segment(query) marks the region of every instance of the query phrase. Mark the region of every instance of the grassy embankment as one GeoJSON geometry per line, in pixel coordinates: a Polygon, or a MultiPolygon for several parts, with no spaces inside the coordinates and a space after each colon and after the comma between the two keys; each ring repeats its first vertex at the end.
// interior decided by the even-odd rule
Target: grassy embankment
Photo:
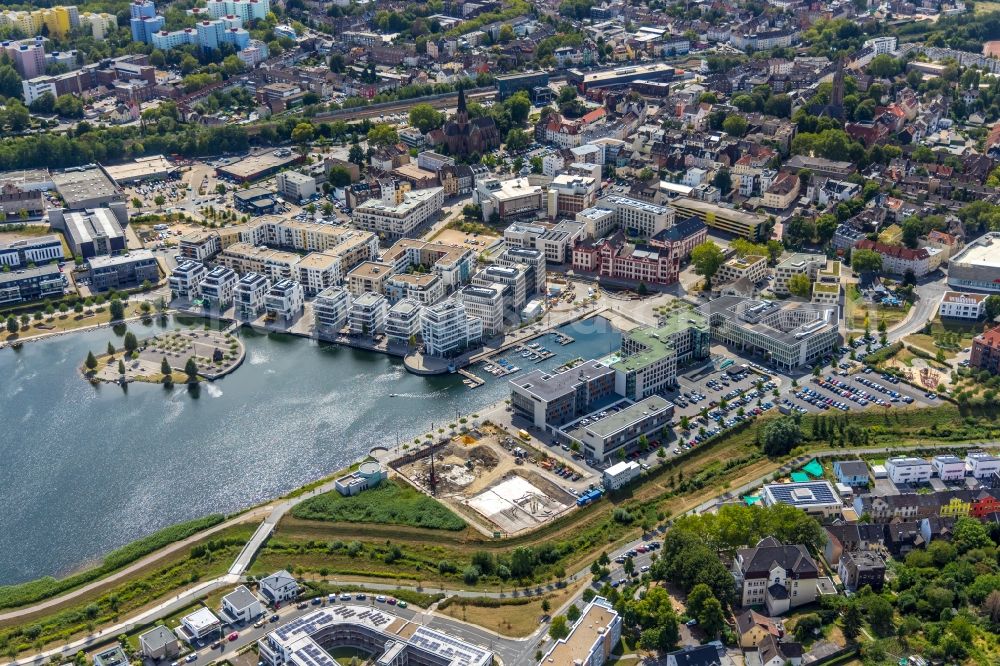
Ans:
{"type": "Polygon", "coordinates": [[[215,577],[224,574],[255,529],[255,525],[247,524],[230,527],[196,541],[191,548],[182,549],[139,569],[124,579],[88,592],[82,596],[29,616],[0,625],[0,653],[11,657],[28,650],[38,651],[55,645],[59,645],[93,632],[98,627],[107,626],[151,606],[158,600],[197,583],[201,579],[215,577]]]}

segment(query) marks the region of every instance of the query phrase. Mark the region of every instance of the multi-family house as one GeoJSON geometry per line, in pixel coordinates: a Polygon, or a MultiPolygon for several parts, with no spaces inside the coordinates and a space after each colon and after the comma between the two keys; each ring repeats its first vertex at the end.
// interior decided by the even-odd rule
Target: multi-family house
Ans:
{"type": "Polygon", "coordinates": [[[756,547],[738,550],[732,564],[732,570],[736,583],[741,605],[745,607],[763,605],[771,615],[779,615],[793,608],[813,602],[818,594],[817,584],[819,570],[815,562],[803,545],[785,545],[776,539],[770,537],[760,541],[756,547]]]}

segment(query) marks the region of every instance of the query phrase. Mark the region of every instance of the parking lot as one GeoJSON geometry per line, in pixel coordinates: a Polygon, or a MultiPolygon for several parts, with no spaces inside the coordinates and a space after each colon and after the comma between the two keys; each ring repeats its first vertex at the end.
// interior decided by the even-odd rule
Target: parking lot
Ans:
{"type": "Polygon", "coordinates": [[[836,375],[828,373],[818,377],[812,377],[782,399],[782,405],[800,412],[815,411],[823,412],[828,410],[845,412],[873,407],[887,408],[914,405],[923,406],[934,403],[937,399],[914,388],[889,375],[885,375],[866,367],[861,371],[852,373],[845,369],[840,370],[836,375]]]}

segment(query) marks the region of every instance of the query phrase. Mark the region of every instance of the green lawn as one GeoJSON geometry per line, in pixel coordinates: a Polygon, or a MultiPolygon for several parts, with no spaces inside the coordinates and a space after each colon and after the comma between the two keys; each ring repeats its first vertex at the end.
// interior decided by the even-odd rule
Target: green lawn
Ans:
{"type": "Polygon", "coordinates": [[[977,1],[975,4],[975,14],[980,15],[1000,11],[1000,2],[983,2],[977,1]]]}
{"type": "Polygon", "coordinates": [[[410,487],[392,480],[386,480],[378,487],[351,497],[342,496],[336,491],[331,491],[301,503],[292,510],[292,515],[299,519],[341,522],[391,524],[458,531],[467,527],[465,522],[439,502],[410,487]]]}
{"type": "Polygon", "coordinates": [[[925,328],[918,333],[912,334],[905,339],[906,343],[922,349],[933,355],[940,349],[946,359],[954,358],[960,350],[971,345],[972,339],[982,331],[983,323],[970,324],[966,323],[937,320],[931,321],[929,331],[925,328]]]}

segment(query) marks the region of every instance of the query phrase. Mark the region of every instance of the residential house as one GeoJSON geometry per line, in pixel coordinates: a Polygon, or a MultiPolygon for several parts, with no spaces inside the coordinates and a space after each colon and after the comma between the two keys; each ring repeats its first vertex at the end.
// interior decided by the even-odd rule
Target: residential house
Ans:
{"type": "Polygon", "coordinates": [[[269,606],[279,607],[282,603],[296,599],[299,594],[299,585],[293,576],[284,569],[259,580],[259,590],[261,595],[269,606]]]}
{"type": "Polygon", "coordinates": [[[732,566],[732,572],[736,581],[740,603],[744,607],[763,605],[771,616],[780,615],[795,607],[813,602],[817,596],[818,566],[802,544],[785,545],[772,537],[768,537],[759,542],[756,547],[738,550],[732,566]]]}
{"type": "Polygon", "coordinates": [[[758,645],[756,650],[748,650],[744,652],[744,660],[745,666],[798,666],[802,663],[803,647],[799,642],[781,642],[776,638],[769,635],[758,645]]]}
{"type": "Polygon", "coordinates": [[[847,461],[835,461],[833,465],[833,471],[839,482],[852,487],[867,486],[869,482],[869,472],[867,464],[863,461],[859,460],[851,460],[847,461]]]}
{"type": "Polygon", "coordinates": [[[880,591],[884,584],[886,568],[884,560],[875,552],[867,550],[858,550],[844,553],[838,564],[838,574],[847,590],[855,592],[867,585],[871,586],[874,591],[880,591]]]}
{"type": "Polygon", "coordinates": [[[239,585],[235,590],[222,598],[222,614],[227,617],[230,623],[249,623],[264,614],[264,609],[260,600],[244,585],[239,585]]]}
{"type": "Polygon", "coordinates": [[[761,614],[751,609],[748,609],[736,615],[736,630],[739,637],[739,644],[743,649],[756,647],[768,637],[779,639],[785,634],[780,621],[761,614]]]}

